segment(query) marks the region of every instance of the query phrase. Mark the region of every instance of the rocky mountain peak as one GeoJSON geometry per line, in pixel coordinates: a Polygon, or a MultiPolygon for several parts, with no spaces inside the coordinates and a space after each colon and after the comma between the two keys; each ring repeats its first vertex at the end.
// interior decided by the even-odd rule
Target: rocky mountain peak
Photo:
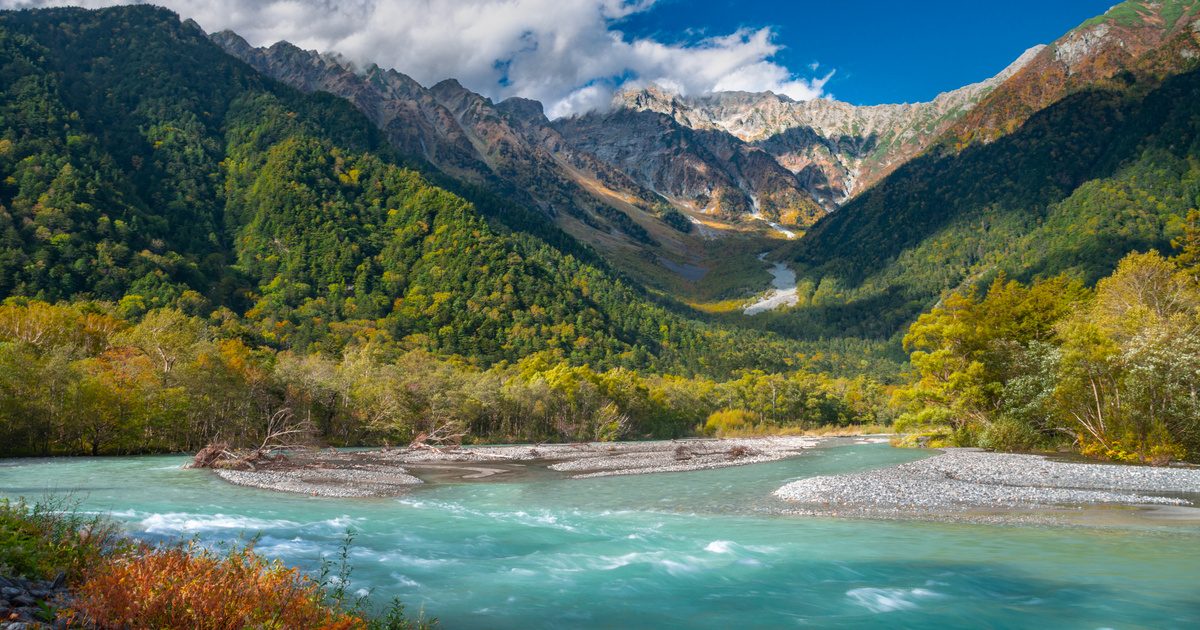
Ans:
{"type": "Polygon", "coordinates": [[[502,101],[496,105],[497,109],[501,111],[523,119],[534,120],[546,124],[549,122],[544,113],[544,109],[542,103],[535,100],[518,97],[511,97],[502,101]]]}
{"type": "Polygon", "coordinates": [[[212,34],[209,36],[212,41],[231,54],[237,57],[242,58],[251,54],[254,49],[246,40],[232,30],[227,29],[212,34]]]}
{"type": "Polygon", "coordinates": [[[929,102],[859,106],[829,99],[796,100],[770,92],[721,92],[687,97],[655,85],[620,91],[613,100],[613,108],[664,114],[690,130],[723,132],[766,151],[800,180],[813,197],[830,210],[926,148],[940,134],[995,87],[1033,60],[1043,47],[1030,48],[1004,70],[989,79],[938,95],[929,102]]]}

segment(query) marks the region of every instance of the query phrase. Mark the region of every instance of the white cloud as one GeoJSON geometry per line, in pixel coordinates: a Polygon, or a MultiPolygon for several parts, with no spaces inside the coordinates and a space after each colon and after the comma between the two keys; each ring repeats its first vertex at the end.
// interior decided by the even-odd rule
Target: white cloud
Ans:
{"type": "MultiPolygon", "coordinates": [[[[651,39],[630,39],[620,32],[614,20],[648,9],[656,0],[158,0],[154,2],[195,20],[209,32],[230,28],[255,45],[267,45],[283,39],[310,50],[335,51],[361,65],[373,63],[405,72],[426,86],[452,76],[471,89],[497,99],[516,95],[543,101],[549,115],[557,117],[606,106],[614,90],[626,81],[656,82],[684,93],[696,94],[718,90],[773,91],[800,100],[821,97],[828,76],[803,78],[772,60],[780,48],[771,29],[743,30],[686,44],[665,43],[651,39]]],[[[0,8],[23,8],[67,4],[97,7],[123,3],[112,0],[0,0],[0,8]]]]}

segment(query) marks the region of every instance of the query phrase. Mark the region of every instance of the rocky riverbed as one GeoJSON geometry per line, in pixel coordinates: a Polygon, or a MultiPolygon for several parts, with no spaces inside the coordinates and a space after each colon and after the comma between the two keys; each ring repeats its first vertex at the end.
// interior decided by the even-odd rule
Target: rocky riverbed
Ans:
{"type": "Polygon", "coordinates": [[[31,630],[35,628],[67,628],[67,621],[55,618],[53,609],[67,602],[69,593],[64,580],[29,580],[18,577],[9,577],[0,575],[0,630],[31,630]]]}
{"type": "Polygon", "coordinates": [[[509,478],[534,474],[554,474],[573,478],[701,470],[773,461],[796,455],[819,444],[820,438],[781,436],[775,437],[728,439],[696,439],[665,441],[494,446],[441,449],[403,449],[352,451],[321,450],[294,454],[286,460],[271,463],[256,470],[217,470],[216,474],[233,484],[319,496],[346,497],[374,497],[397,496],[426,481],[476,481],[509,478]]]}
{"type": "Polygon", "coordinates": [[[1200,494],[1200,468],[1163,468],[1059,461],[1036,455],[991,453],[972,449],[947,449],[944,453],[920,461],[861,473],[811,477],[789,483],[775,492],[778,497],[797,504],[798,513],[891,518],[926,518],[956,520],[976,520],[985,513],[1022,511],[1029,512],[1084,506],[1192,506],[1194,498],[1200,494]]]}

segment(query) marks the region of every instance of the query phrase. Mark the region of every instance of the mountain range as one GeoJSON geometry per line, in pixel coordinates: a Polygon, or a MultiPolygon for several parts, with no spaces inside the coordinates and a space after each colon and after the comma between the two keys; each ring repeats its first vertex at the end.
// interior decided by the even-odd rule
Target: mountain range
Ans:
{"type": "MultiPolygon", "coordinates": [[[[213,41],[264,74],[306,92],[325,91],[348,99],[369,117],[401,152],[423,159],[448,176],[481,185],[521,204],[537,207],[572,235],[609,253],[650,248],[660,258],[659,273],[671,273],[680,263],[707,264],[696,241],[723,231],[767,228],[766,221],[796,231],[805,229],[887,173],[921,151],[993,89],[1024,66],[1041,48],[1032,49],[995,77],[940,95],[929,103],[861,107],[826,99],[797,101],[772,93],[721,93],[688,98],[651,85],[619,91],[608,111],[550,121],[538,102],[515,97],[496,104],[449,78],[427,89],[397,70],[371,66],[361,69],[337,55],[302,50],[286,42],[255,49],[234,32],[212,34],[213,41]]],[[[610,256],[618,264],[627,257],[610,256]]]]}
{"type": "Polygon", "coordinates": [[[549,350],[576,362],[706,373],[795,365],[832,354],[858,355],[857,366],[898,354],[898,331],[948,292],[980,285],[1002,274],[1023,279],[1066,273],[1094,282],[1131,249],[1169,248],[1178,216],[1200,203],[1200,1],[1128,1],[1025,53],[995,76],[916,104],[857,106],[826,99],[797,101],[771,93],[677,94],[654,85],[628,86],[603,110],[551,121],[538,102],[517,97],[495,102],[449,79],[426,88],[397,69],[358,66],[331,52],[305,51],[284,41],[258,49],[231,31],[212,34],[168,11],[147,6],[0,12],[0,236],[0,293],[8,297],[113,301],[132,316],[159,306],[178,305],[280,348],[331,350],[373,335],[489,363],[549,350]],[[790,266],[796,277],[794,305],[747,318],[739,308],[771,280],[764,262],[790,266]]]}

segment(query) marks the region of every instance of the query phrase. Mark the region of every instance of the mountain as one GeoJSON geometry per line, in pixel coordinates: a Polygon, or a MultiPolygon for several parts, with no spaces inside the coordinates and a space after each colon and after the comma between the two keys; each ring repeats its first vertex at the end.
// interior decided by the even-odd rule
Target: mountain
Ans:
{"type": "Polygon", "coordinates": [[[792,250],[805,292],[796,311],[776,322],[777,329],[803,335],[850,331],[864,335],[891,336],[945,292],[985,282],[1001,273],[1021,280],[1067,272],[1091,283],[1109,273],[1119,259],[1132,250],[1167,249],[1176,230],[1175,217],[1200,204],[1200,25],[1196,1],[1126,2],[1087,22],[1036,54],[1027,65],[995,89],[920,156],[907,163],[814,226],[792,250]]]}
{"type": "Polygon", "coordinates": [[[325,91],[349,100],[377,125],[400,153],[422,159],[449,176],[483,186],[522,204],[540,209],[570,233],[587,242],[604,245],[615,239],[623,245],[652,246],[659,244],[644,225],[656,223],[658,196],[642,187],[621,172],[569,146],[547,120],[539,103],[516,97],[497,104],[449,78],[427,89],[402,73],[372,65],[361,71],[343,59],[300,49],[284,41],[265,48],[253,48],[235,33],[227,31],[212,35],[212,41],[261,72],[307,93],[325,91]]]}
{"type": "Polygon", "coordinates": [[[522,205],[539,208],[569,233],[606,253],[609,260],[643,280],[658,284],[656,276],[684,267],[711,268],[721,263],[709,260],[700,234],[687,235],[695,222],[707,222],[706,237],[727,229],[755,228],[754,218],[801,228],[809,226],[891,170],[924,150],[933,139],[1036,54],[1034,48],[994,78],[941,95],[929,103],[859,107],[828,100],[799,102],[773,94],[724,93],[686,98],[652,86],[618,93],[610,110],[550,122],[538,103],[514,97],[497,104],[449,79],[427,89],[398,71],[371,66],[361,69],[335,55],[302,50],[286,42],[255,49],[231,31],[213,34],[212,40],[261,72],[306,92],[325,91],[346,98],[371,119],[401,153],[424,160],[450,177],[484,187],[522,205]],[[645,260],[661,262],[647,268],[645,260]]]}
{"type": "MultiPolygon", "coordinates": [[[[712,327],[669,311],[611,272],[541,238],[488,220],[477,207],[410,169],[392,145],[392,137],[440,139],[436,126],[468,120],[473,134],[484,128],[494,108],[447,84],[429,91],[428,112],[451,112],[405,132],[399,122],[379,128],[348,101],[325,92],[303,93],[265,76],[213,44],[198,26],[162,9],[141,5],[98,10],[62,9],[0,12],[0,293],[4,298],[97,301],[131,319],[164,305],[207,318],[227,333],[280,349],[338,352],[345,344],[371,342],[403,348],[420,347],[488,363],[546,351],[578,363],[708,372],[786,363],[795,351],[772,336],[712,327]]],[[[461,142],[440,141],[427,155],[457,163],[464,173],[481,168],[461,142]]],[[[398,91],[413,86],[387,73],[375,75],[398,91]]],[[[380,102],[395,123],[413,112],[380,102]]]]}
{"type": "Polygon", "coordinates": [[[824,213],[795,177],[764,151],[718,129],[692,129],[669,114],[679,102],[673,95],[655,89],[617,95],[631,100],[628,106],[615,106],[611,112],[590,114],[555,121],[555,126],[569,142],[629,174],[638,182],[695,213],[712,214],[735,221],[748,215],[759,215],[791,225],[809,225],[824,213]]]}
{"type": "Polygon", "coordinates": [[[903,163],[918,154],[992,90],[1024,67],[1041,50],[1042,46],[1032,48],[993,78],[944,93],[927,103],[867,106],[856,106],[828,99],[798,101],[772,93],[720,92],[707,95],[683,96],[652,86],[624,91],[615,96],[611,112],[589,114],[556,123],[573,142],[633,174],[643,184],[701,210],[713,211],[712,197],[724,202],[719,209],[731,215],[761,209],[767,216],[790,225],[808,226],[825,214],[806,203],[805,196],[829,212],[903,163]]]}
{"type": "Polygon", "coordinates": [[[1102,15],[1088,20],[1039,51],[1001,87],[988,95],[979,105],[957,122],[947,136],[947,141],[960,146],[976,141],[989,141],[1016,129],[1033,114],[1072,93],[1131,70],[1139,58],[1162,46],[1178,33],[1189,29],[1200,8],[1200,3],[1195,0],[1172,0],[1150,1],[1136,0],[1119,3],[1102,15]]]}

